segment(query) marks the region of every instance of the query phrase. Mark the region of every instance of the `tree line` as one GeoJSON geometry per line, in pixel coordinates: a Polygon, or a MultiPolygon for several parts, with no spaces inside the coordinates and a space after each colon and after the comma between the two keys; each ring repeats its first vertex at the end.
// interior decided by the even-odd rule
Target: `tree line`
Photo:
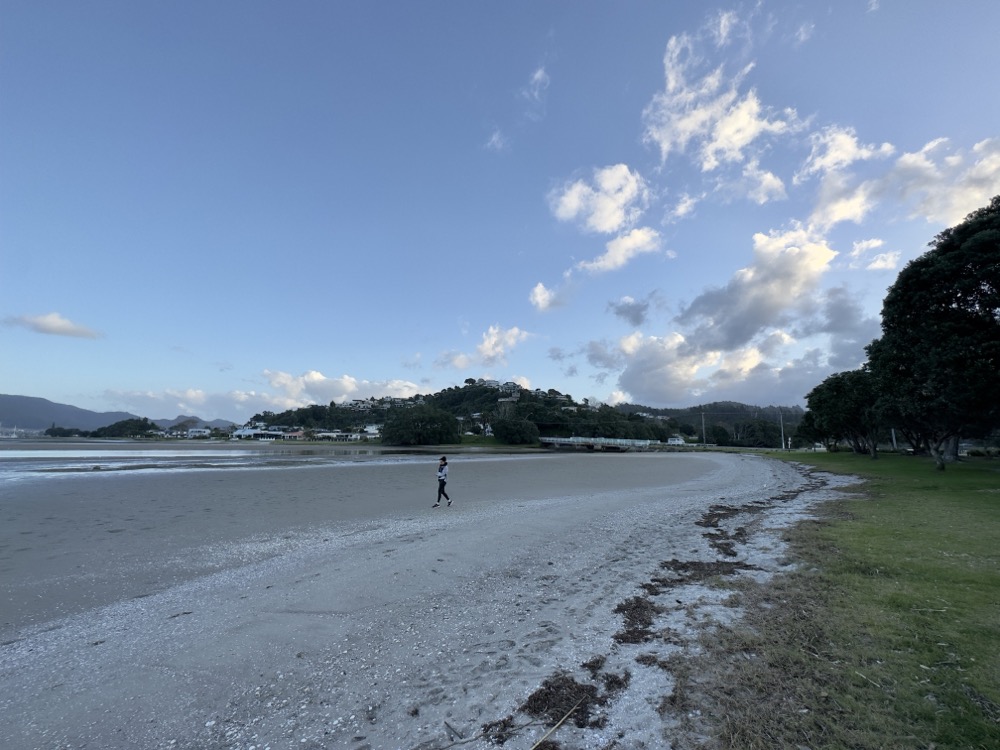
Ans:
{"type": "Polygon", "coordinates": [[[969,214],[963,222],[938,234],[929,245],[931,249],[905,266],[882,301],[882,335],[866,347],[867,360],[860,369],[833,374],[810,391],[806,398],[808,409],[799,428],[800,436],[830,444],[846,441],[854,451],[878,457],[878,446],[897,433],[915,452],[932,454],[939,470],[956,457],[959,439],[997,437],[1000,426],[1000,196],[995,196],[988,205],[969,214]]]}

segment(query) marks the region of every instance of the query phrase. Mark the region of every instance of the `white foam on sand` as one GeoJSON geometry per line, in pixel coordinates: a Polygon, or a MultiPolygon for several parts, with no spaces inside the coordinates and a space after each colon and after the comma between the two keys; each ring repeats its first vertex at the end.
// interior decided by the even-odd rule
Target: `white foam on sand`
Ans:
{"type": "MultiPolygon", "coordinates": [[[[659,484],[649,478],[662,457],[604,465],[625,468],[614,489],[600,487],[547,492],[494,504],[457,501],[454,507],[279,530],[187,549],[220,570],[140,598],[124,600],[93,611],[25,628],[0,651],[0,734],[9,750],[87,746],[107,748],[398,748],[429,750],[455,746],[485,750],[496,746],[480,736],[484,725],[510,717],[517,737],[512,747],[531,747],[548,729],[518,709],[547,679],[560,673],[604,691],[600,677],[582,665],[600,663],[600,676],[629,674],[628,685],[598,710],[604,726],[582,729],[567,721],[551,738],[573,748],[669,748],[671,723],[657,709],[673,687],[668,670],[635,662],[643,654],[658,659],[695,646],[694,634],[707,622],[738,619],[723,587],[687,583],[650,597],[642,587],[669,561],[741,561],[761,580],[787,566],[779,533],[833,494],[833,479],[753,456],[720,454],[699,457],[705,471],[682,481],[659,484]],[[616,641],[625,624],[614,608],[635,596],[646,596],[661,608],[650,631],[676,635],[633,644],[616,641]],[[743,528],[735,556],[721,555],[706,533],[730,534],[743,528]],[[736,509],[710,529],[697,524],[712,505],[736,509]]],[[[516,463],[520,478],[544,485],[546,468],[605,458],[581,456],[572,461],[516,463]]]]}

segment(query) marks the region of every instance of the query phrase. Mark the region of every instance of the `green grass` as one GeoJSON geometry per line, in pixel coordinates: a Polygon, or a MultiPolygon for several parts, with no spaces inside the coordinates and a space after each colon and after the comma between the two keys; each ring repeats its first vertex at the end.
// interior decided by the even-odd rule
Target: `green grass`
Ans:
{"type": "Polygon", "coordinates": [[[851,498],[826,504],[820,519],[800,524],[788,534],[793,556],[801,562],[798,571],[763,586],[748,583],[740,592],[749,614],[742,624],[706,638],[706,664],[693,669],[683,689],[689,701],[719,705],[720,746],[747,748],[1000,748],[1000,462],[986,459],[964,461],[938,473],[931,460],[887,454],[876,461],[850,454],[793,454],[787,457],[822,470],[864,478],[851,498]]]}

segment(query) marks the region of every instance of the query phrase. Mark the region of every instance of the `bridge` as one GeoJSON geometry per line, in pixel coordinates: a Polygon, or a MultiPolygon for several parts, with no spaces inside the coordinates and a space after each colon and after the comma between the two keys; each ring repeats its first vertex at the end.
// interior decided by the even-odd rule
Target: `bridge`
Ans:
{"type": "Polygon", "coordinates": [[[660,441],[631,439],[599,438],[571,437],[539,437],[541,445],[556,448],[568,448],[607,451],[616,451],[621,452],[633,450],[647,450],[654,445],[658,445],[660,441]]]}

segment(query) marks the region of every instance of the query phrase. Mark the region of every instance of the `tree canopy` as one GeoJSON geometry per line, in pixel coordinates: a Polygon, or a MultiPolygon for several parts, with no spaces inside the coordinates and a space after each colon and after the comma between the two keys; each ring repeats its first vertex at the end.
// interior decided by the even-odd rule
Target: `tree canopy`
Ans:
{"type": "Polygon", "coordinates": [[[907,264],[887,293],[882,308],[882,337],[868,346],[868,368],[875,379],[882,413],[925,444],[943,468],[943,444],[953,437],[983,435],[1000,422],[1000,402],[997,385],[1000,368],[1000,195],[985,207],[973,212],[960,224],[937,235],[929,251],[907,264]]]}
{"type": "Polygon", "coordinates": [[[1000,425],[1000,397],[997,385],[1000,368],[1000,195],[988,205],[970,214],[963,222],[936,235],[927,252],[907,264],[889,289],[882,307],[882,336],[867,346],[868,360],[860,371],[832,375],[808,394],[808,430],[812,436],[849,440],[857,451],[867,446],[872,453],[882,426],[900,429],[916,450],[926,446],[942,469],[946,459],[944,445],[961,437],[982,437],[1000,425]]]}

